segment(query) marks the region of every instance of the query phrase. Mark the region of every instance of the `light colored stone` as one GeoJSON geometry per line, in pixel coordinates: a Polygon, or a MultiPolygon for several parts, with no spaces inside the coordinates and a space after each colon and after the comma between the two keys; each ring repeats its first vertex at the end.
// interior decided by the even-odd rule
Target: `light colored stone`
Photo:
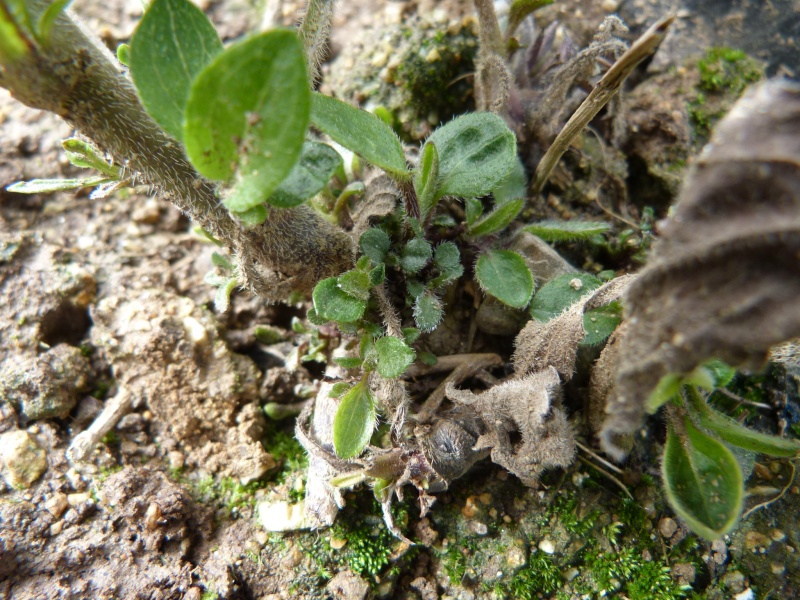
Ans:
{"type": "Polygon", "coordinates": [[[256,507],[257,520],[266,530],[275,532],[294,531],[310,527],[305,518],[305,502],[301,501],[295,504],[291,504],[285,501],[271,502],[267,501],[263,501],[258,503],[256,507]]]}
{"type": "Polygon", "coordinates": [[[55,492],[45,503],[45,507],[57,520],[62,516],[64,512],[69,506],[67,495],[62,492],[55,492]]]}
{"type": "Polygon", "coordinates": [[[3,465],[3,475],[8,484],[12,487],[28,487],[42,475],[47,468],[46,451],[39,446],[34,438],[24,430],[16,430],[0,434],[0,460],[3,465]]]}
{"type": "Polygon", "coordinates": [[[538,545],[539,549],[547,554],[551,554],[551,555],[555,553],[555,543],[551,540],[546,538],[540,541],[538,545]]]}
{"type": "Polygon", "coordinates": [[[659,533],[665,538],[669,539],[674,535],[677,530],[678,526],[674,519],[668,517],[664,517],[659,521],[658,526],[659,533]]]}

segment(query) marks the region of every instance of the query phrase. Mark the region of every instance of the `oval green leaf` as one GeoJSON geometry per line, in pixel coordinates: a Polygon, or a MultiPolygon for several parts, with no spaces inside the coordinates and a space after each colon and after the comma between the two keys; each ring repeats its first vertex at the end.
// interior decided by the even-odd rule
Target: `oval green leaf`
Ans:
{"type": "Polygon", "coordinates": [[[724,444],[700,431],[688,419],[684,419],[685,435],[678,435],[672,426],[669,427],[662,468],[665,489],[669,500],[676,513],[684,520],[693,532],[709,540],[718,539],[733,529],[741,513],[743,498],[743,475],[734,455],[724,444]]]}
{"type": "Polygon", "coordinates": [[[516,138],[500,116],[490,113],[471,113],[459,117],[434,131],[428,141],[436,145],[439,157],[439,178],[436,196],[450,195],[467,198],[486,195],[505,181],[516,162],[516,138]]]}
{"type": "Polygon", "coordinates": [[[341,155],[328,145],[316,142],[306,141],[303,145],[299,160],[273,193],[267,201],[271,205],[282,208],[290,208],[298,205],[315,196],[323,189],[337,169],[341,168],[342,162],[341,155]]]}
{"type": "Polygon", "coordinates": [[[400,266],[406,273],[413,274],[418,272],[424,268],[433,255],[431,244],[422,238],[414,238],[405,245],[402,251],[400,259],[400,266]]]}
{"type": "Polygon", "coordinates": [[[437,200],[436,195],[439,173],[439,158],[435,143],[429,142],[425,144],[422,150],[417,171],[414,180],[414,185],[417,196],[420,212],[420,218],[424,221],[428,215],[436,205],[437,200]]]}
{"type": "Polygon", "coordinates": [[[362,317],[366,308],[366,302],[352,296],[340,289],[337,277],[332,277],[323,280],[316,285],[313,291],[312,296],[316,316],[322,319],[343,323],[355,322],[362,317]]]}
{"type": "Polygon", "coordinates": [[[310,96],[305,71],[305,61],[301,45],[293,31],[273,30],[247,39],[229,47],[201,72],[192,85],[186,108],[184,138],[188,156],[200,173],[209,179],[228,181],[236,172],[236,181],[223,203],[232,211],[242,212],[265,201],[292,170],[302,151],[310,109],[310,96]]]}
{"type": "Polygon", "coordinates": [[[604,342],[614,331],[620,323],[622,319],[621,314],[621,306],[617,303],[613,303],[617,306],[605,306],[584,312],[583,317],[583,324],[586,334],[582,342],[583,345],[590,346],[604,342]]]}
{"type": "Polygon", "coordinates": [[[408,367],[412,364],[416,357],[415,351],[411,348],[401,339],[391,336],[384,336],[376,341],[375,346],[378,355],[377,370],[382,377],[389,378],[396,378],[403,374],[408,367]]]}
{"type": "Polygon", "coordinates": [[[598,278],[586,273],[569,273],[558,276],[542,286],[536,293],[531,303],[530,312],[532,317],[542,322],[546,322],[557,316],[588,293],[600,287],[602,283],[598,278]]]}
{"type": "Polygon", "coordinates": [[[475,270],[477,280],[484,292],[496,298],[505,304],[514,308],[524,308],[530,300],[534,290],[534,279],[523,258],[517,252],[502,250],[489,250],[478,258],[475,270]]]}
{"type": "Polygon", "coordinates": [[[129,58],[131,74],[143,104],[148,112],[161,127],[178,140],[183,140],[184,113],[192,82],[198,74],[223,50],[223,46],[213,25],[201,10],[189,0],[153,0],[150,4],[136,29],[132,38],[129,58]]]}
{"type": "Polygon", "coordinates": [[[408,180],[410,176],[399,139],[392,129],[378,117],[339,100],[315,92],[312,96],[311,120],[314,125],[344,147],[360,155],[369,162],[381,168],[391,175],[403,180],[408,180]]]}
{"type": "Polygon", "coordinates": [[[360,236],[359,245],[364,255],[368,257],[373,265],[378,265],[383,262],[388,251],[391,245],[391,240],[386,232],[378,228],[369,228],[360,236]]]}
{"type": "Polygon", "coordinates": [[[443,315],[443,309],[441,301],[431,292],[426,290],[416,297],[413,309],[413,314],[415,322],[420,331],[425,333],[433,331],[438,326],[442,319],[443,315]]]}
{"type": "Polygon", "coordinates": [[[369,442],[375,425],[375,404],[364,379],[347,392],[342,399],[335,415],[333,425],[333,441],[335,452],[339,458],[346,459],[359,455],[369,442]]]}

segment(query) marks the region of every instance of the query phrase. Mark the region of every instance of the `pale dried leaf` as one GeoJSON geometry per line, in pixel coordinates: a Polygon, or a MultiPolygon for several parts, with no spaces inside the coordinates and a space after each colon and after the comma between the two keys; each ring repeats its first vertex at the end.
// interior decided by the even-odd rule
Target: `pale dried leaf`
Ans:
{"type": "Polygon", "coordinates": [[[662,228],[662,235],[652,252],[651,260],[626,295],[626,315],[631,327],[622,343],[616,390],[601,437],[606,451],[618,457],[623,454],[611,438],[637,430],[643,419],[645,401],[662,376],[671,373],[685,373],[711,357],[742,367],[759,367],[772,345],[800,335],[800,133],[800,86],[779,79],[752,88],[719,124],[714,136],[687,181],[671,220],[662,228]]]}

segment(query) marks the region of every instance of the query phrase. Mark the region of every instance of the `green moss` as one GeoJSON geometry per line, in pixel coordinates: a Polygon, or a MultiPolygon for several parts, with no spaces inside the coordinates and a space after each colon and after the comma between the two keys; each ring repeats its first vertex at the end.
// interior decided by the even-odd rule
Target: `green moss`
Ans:
{"type": "Polygon", "coordinates": [[[688,102],[689,117],[696,135],[703,140],[708,138],[715,123],[721,118],[749,84],[759,81],[764,77],[764,71],[760,64],[742,51],[724,47],[712,48],[696,63],[700,78],[694,98],[688,102]]]}
{"type": "Polygon", "coordinates": [[[560,568],[556,565],[552,557],[542,552],[535,552],[531,557],[528,565],[514,576],[507,584],[499,586],[504,593],[500,597],[512,597],[521,600],[529,600],[539,597],[539,593],[549,594],[557,590],[562,584],[562,577],[560,568]]]}
{"type": "Polygon", "coordinates": [[[597,593],[602,596],[614,596],[617,592],[622,593],[631,600],[675,600],[686,597],[690,587],[677,585],[671,578],[669,566],[662,560],[644,560],[641,549],[634,547],[628,547],[616,552],[606,552],[592,551],[584,554],[585,568],[588,572],[588,577],[579,591],[584,594],[597,593]]]}
{"type": "Polygon", "coordinates": [[[581,517],[578,513],[578,499],[574,496],[558,496],[549,507],[550,514],[555,515],[568,532],[577,536],[584,536],[590,532],[594,527],[601,512],[596,509],[581,517]]]}

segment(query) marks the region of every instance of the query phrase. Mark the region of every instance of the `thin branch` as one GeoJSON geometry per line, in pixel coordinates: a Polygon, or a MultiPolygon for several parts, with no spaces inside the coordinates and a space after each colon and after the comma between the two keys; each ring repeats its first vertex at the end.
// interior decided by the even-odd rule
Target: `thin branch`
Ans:
{"type": "Polygon", "coordinates": [[[620,487],[625,494],[632,500],[635,498],[633,496],[627,487],[615,476],[610,473],[591,461],[587,459],[582,456],[578,456],[579,460],[585,464],[592,467],[607,477],[620,487]]]}
{"type": "Polygon", "coordinates": [[[777,496],[767,501],[757,504],[742,514],[742,519],[744,520],[751,514],[757,510],[766,507],[782,498],[790,488],[794,481],[796,473],[796,468],[793,462],[790,461],[789,464],[792,470],[792,474],[788,482],[777,496]]]}
{"type": "Polygon", "coordinates": [[[539,196],[551,173],[564,153],[580,133],[618,91],[635,67],[656,50],[665,36],[668,29],[675,17],[671,15],[658,21],[643,34],[614,64],[605,74],[560,132],[537,167],[531,187],[531,196],[539,196]]]}

